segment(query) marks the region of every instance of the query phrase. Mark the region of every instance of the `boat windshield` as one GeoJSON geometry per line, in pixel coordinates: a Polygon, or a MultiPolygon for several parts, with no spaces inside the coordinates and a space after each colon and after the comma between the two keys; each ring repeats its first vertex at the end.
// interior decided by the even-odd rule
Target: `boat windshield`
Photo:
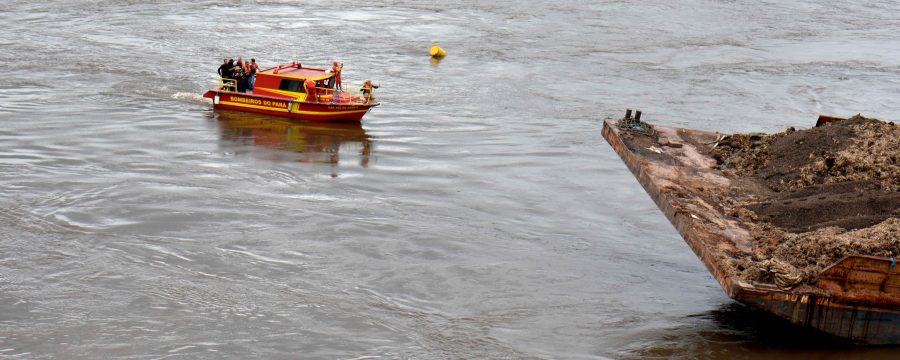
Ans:
{"type": "Polygon", "coordinates": [[[294,92],[305,93],[305,90],[303,86],[303,81],[299,80],[287,79],[281,79],[279,87],[280,90],[289,91],[294,92]]]}

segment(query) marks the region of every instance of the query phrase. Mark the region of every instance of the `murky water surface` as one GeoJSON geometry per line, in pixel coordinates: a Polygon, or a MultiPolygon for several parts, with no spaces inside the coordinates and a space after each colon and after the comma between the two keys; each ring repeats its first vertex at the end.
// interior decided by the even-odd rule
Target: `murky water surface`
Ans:
{"type": "Polygon", "coordinates": [[[897,349],[832,348],[830,342],[802,336],[732,302],[723,292],[600,136],[601,120],[636,106],[653,122],[728,132],[779,131],[788,126],[809,127],[819,113],[900,119],[900,4],[893,1],[463,1],[459,2],[119,1],[4,2],[0,18],[0,189],[0,358],[24,359],[171,358],[361,359],[612,358],[830,359],[895,358],[897,349]],[[375,79],[382,104],[357,125],[309,124],[210,109],[197,95],[213,85],[221,58],[240,56],[270,66],[295,60],[323,66],[336,57],[345,63],[344,77],[355,83],[375,79]],[[426,51],[437,42],[450,53],[442,62],[431,62],[426,51]]]}

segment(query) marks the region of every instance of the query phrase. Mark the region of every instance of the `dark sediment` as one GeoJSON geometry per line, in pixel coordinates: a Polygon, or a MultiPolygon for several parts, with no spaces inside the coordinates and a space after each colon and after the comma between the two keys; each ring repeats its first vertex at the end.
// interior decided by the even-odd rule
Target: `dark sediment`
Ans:
{"type": "Polygon", "coordinates": [[[790,232],[805,232],[832,226],[852,230],[874,225],[890,217],[899,215],[897,204],[900,204],[900,193],[871,189],[872,181],[853,181],[855,182],[812,185],[800,189],[778,193],[762,202],[746,204],[746,208],[754,212],[760,220],[768,222],[790,232]]]}
{"type": "Polygon", "coordinates": [[[821,270],[844,256],[855,254],[887,256],[900,254],[900,125],[857,116],[847,120],[805,130],[789,129],[776,135],[742,134],[726,136],[710,151],[725,175],[740,183],[752,185],[723,196],[729,200],[719,202],[733,205],[730,214],[752,224],[750,229],[755,241],[753,254],[735,254],[727,261],[738,276],[748,280],[765,281],[763,272],[756,266],[761,260],[773,258],[794,266],[806,282],[813,283],[821,270]]]}

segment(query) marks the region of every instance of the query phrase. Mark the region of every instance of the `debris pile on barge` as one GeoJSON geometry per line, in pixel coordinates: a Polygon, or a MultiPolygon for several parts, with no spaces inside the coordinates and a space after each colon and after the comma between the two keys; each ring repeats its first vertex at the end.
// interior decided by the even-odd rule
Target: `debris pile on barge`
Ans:
{"type": "Polygon", "coordinates": [[[724,136],[708,149],[725,176],[755,182],[759,185],[750,194],[737,191],[722,195],[734,197],[738,210],[734,214],[748,221],[754,242],[752,252],[731,262],[737,274],[745,280],[766,281],[769,271],[756,264],[769,258],[792,265],[804,283],[815,283],[820,272],[843,257],[856,254],[889,257],[900,252],[900,141],[900,127],[892,123],[856,116],[847,120],[799,131],[791,128],[783,132],[769,135],[741,134],[724,136]]]}
{"type": "Polygon", "coordinates": [[[861,343],[900,344],[900,272],[893,259],[900,254],[900,125],[857,116],[847,120],[828,117],[820,126],[804,130],[789,129],[777,134],[744,134],[724,135],[705,131],[654,126],[641,121],[639,112],[632,118],[630,110],[623,119],[605,121],[603,135],[731,297],[800,324],[861,343]]]}

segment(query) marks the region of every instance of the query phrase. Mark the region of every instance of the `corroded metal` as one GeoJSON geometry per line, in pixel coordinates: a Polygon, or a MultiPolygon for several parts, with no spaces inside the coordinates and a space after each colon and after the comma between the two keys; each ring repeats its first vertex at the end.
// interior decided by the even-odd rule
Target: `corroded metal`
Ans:
{"type": "Polygon", "coordinates": [[[716,257],[715,252],[722,249],[745,251],[750,249],[752,240],[746,225],[711,206],[700,207],[679,197],[678,194],[691,193],[687,189],[726,189],[731,183],[715,166],[715,161],[696,148],[697,144],[714,144],[720,134],[697,130],[672,128],[655,125],[657,136],[652,138],[620,128],[614,120],[605,120],[602,132],[604,137],[728,295],[741,302],[776,315],[793,323],[814,329],[858,343],[873,344],[900,344],[900,267],[895,267],[889,258],[856,255],[846,257],[822,271],[815,286],[804,285],[790,290],[783,290],[774,285],[748,282],[729,275],[716,257]]]}
{"type": "Polygon", "coordinates": [[[831,116],[827,115],[819,115],[819,116],[815,125],[816,127],[821,126],[829,123],[842,121],[847,120],[847,118],[831,116]]]}

